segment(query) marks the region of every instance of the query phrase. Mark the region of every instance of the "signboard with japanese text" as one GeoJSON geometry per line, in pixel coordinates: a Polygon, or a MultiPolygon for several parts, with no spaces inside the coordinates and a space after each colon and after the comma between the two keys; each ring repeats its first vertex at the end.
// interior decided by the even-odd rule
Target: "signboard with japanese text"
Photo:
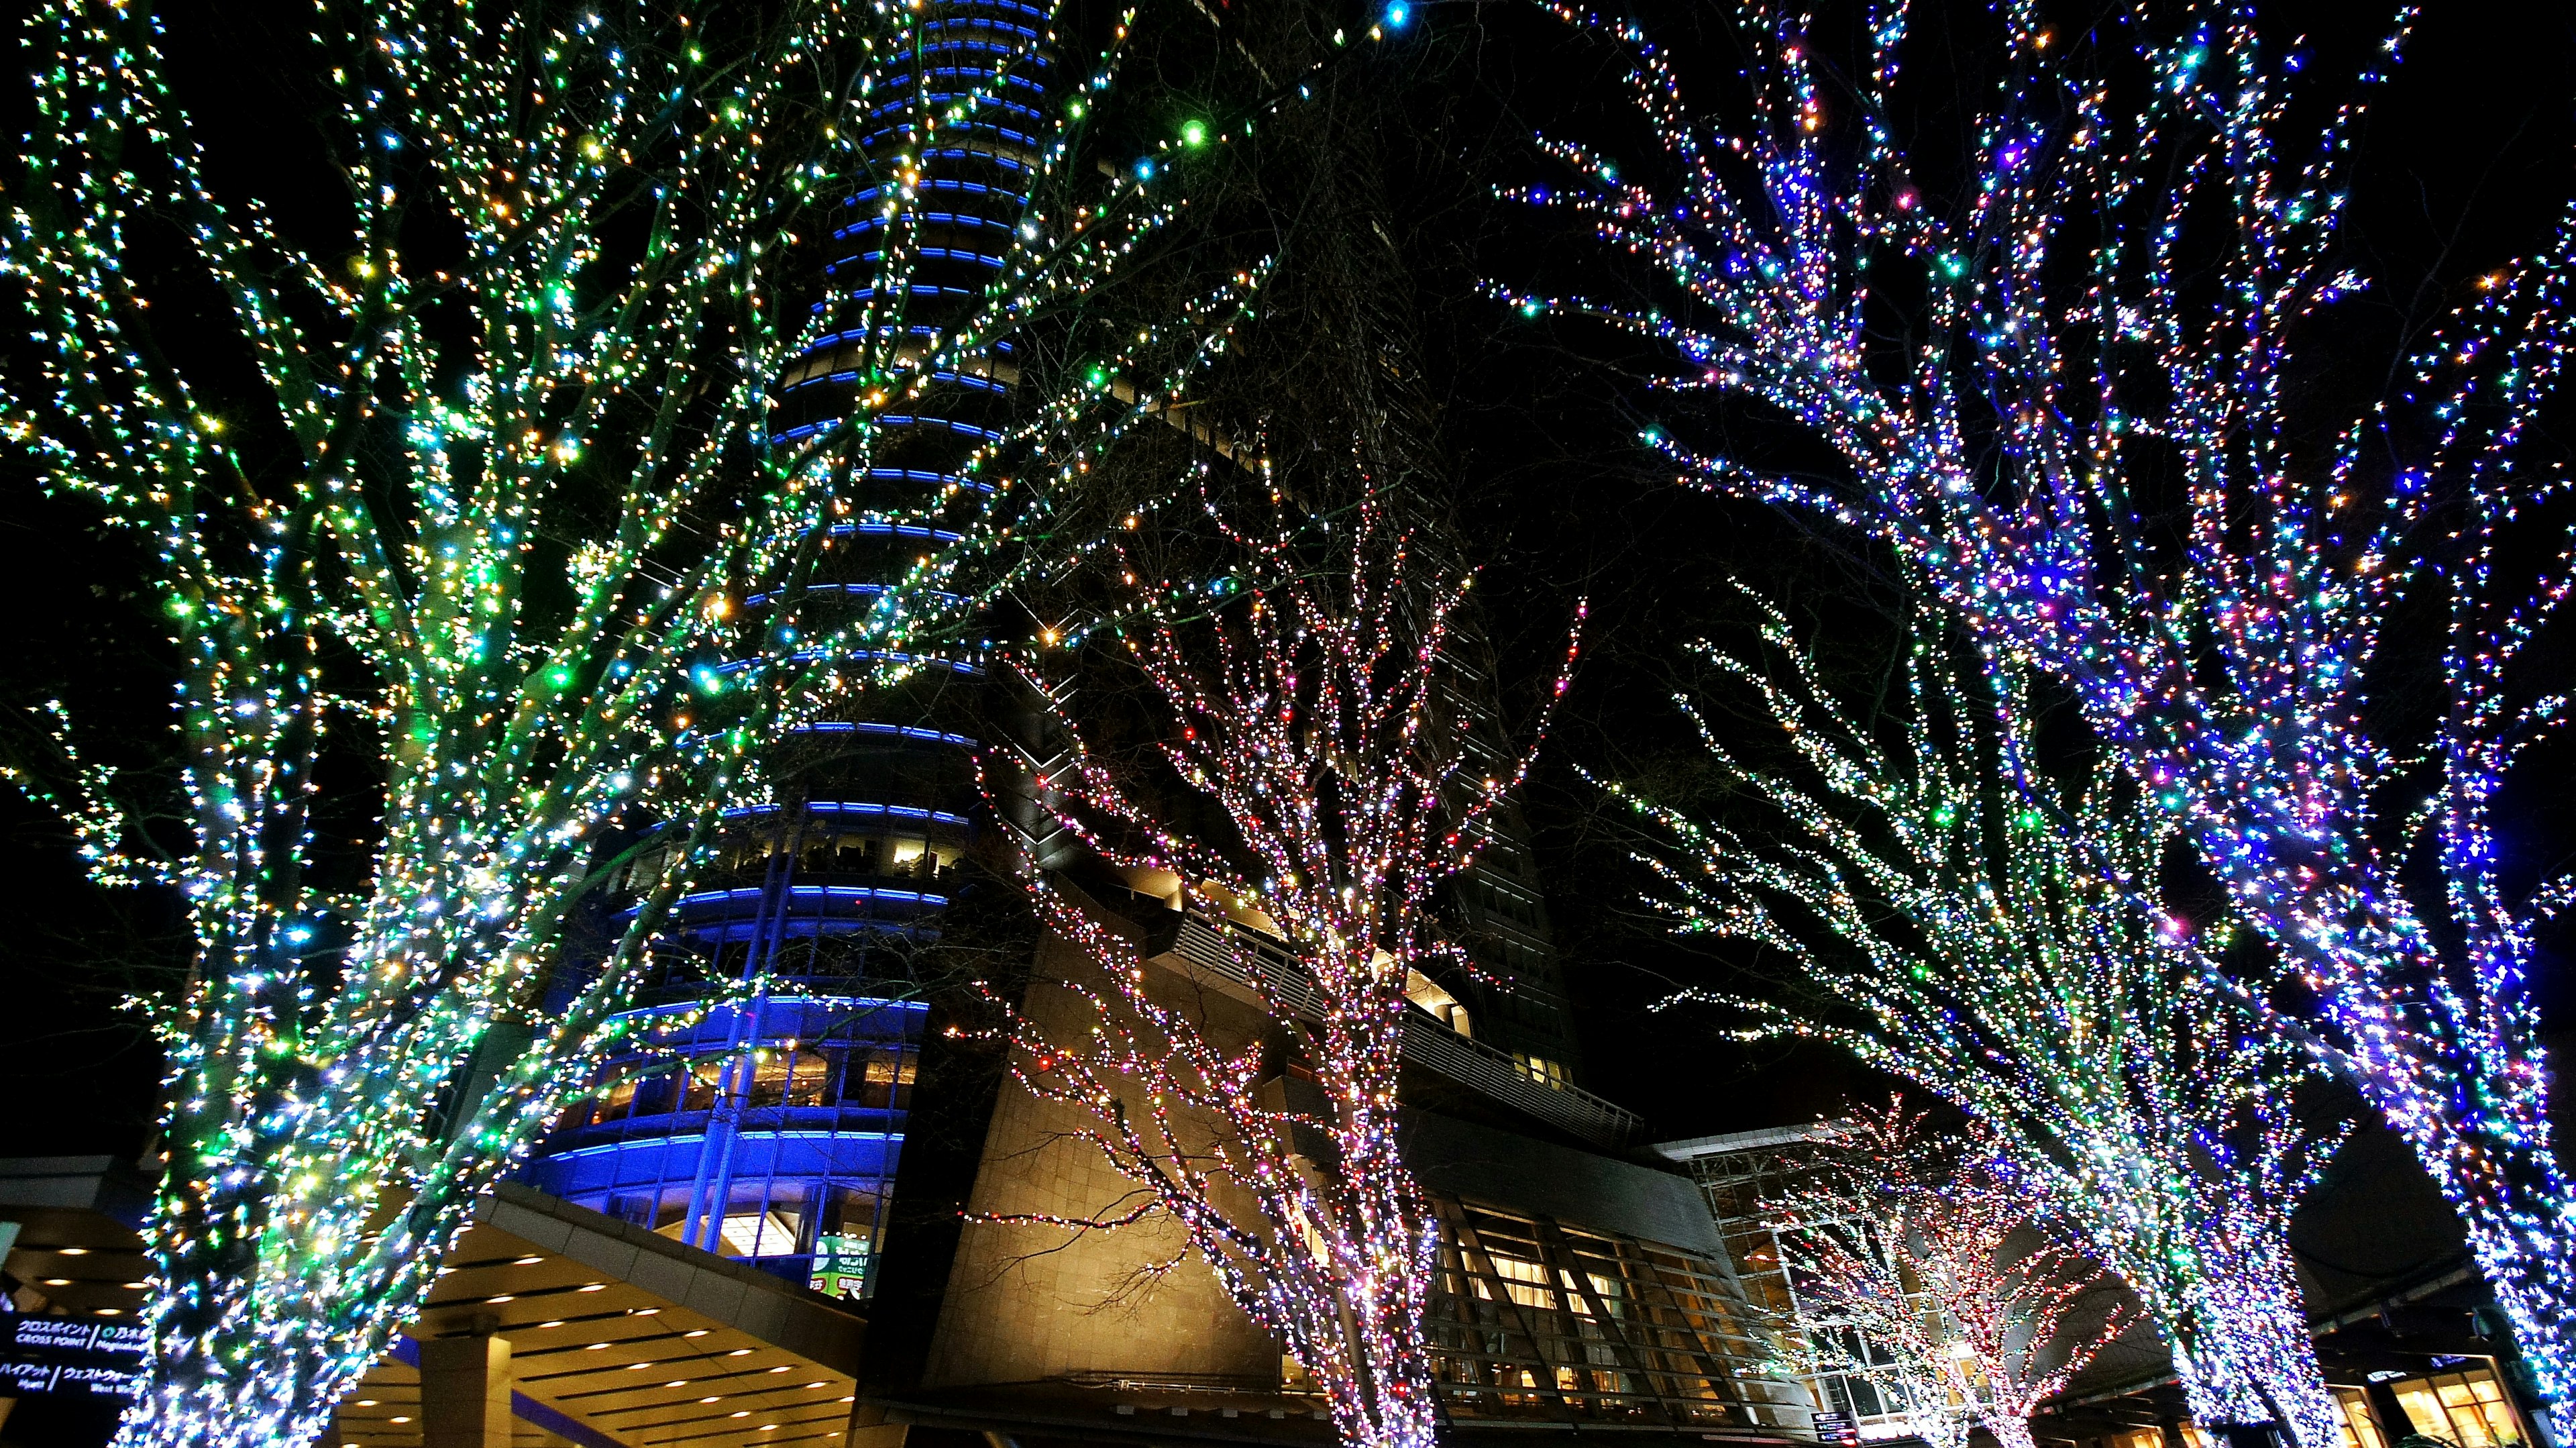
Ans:
{"type": "Polygon", "coordinates": [[[141,1325],[84,1318],[34,1316],[0,1311],[0,1391],[15,1396],[63,1394],[134,1399],[142,1393],[145,1377],[143,1366],[149,1335],[141,1325]]]}

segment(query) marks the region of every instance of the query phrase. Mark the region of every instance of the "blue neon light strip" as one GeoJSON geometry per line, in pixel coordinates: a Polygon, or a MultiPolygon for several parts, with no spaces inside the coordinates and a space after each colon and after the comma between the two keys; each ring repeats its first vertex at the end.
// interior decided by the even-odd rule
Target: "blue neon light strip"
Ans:
{"type": "Polygon", "coordinates": [[[1031,169],[1027,162],[994,152],[962,147],[950,147],[923,151],[923,159],[974,160],[996,165],[1009,170],[1028,173],[1031,169]]]}
{"type": "MultiPolygon", "coordinates": [[[[1007,264],[1001,256],[953,248],[937,247],[920,247],[916,253],[924,259],[949,260],[981,265],[997,271],[1007,264]]],[[[874,264],[884,261],[883,251],[874,251],[828,263],[824,269],[825,276],[833,276],[854,264],[874,264]]]]}
{"type": "MultiPolygon", "coordinates": [[[[945,212],[923,212],[917,214],[917,220],[922,223],[952,225],[968,229],[982,228],[1007,232],[1014,229],[1014,223],[990,219],[969,213],[945,212]]],[[[865,218],[833,232],[833,240],[846,240],[863,232],[880,229],[890,224],[891,219],[880,215],[865,218]]]]}
{"type": "MultiPolygon", "coordinates": [[[[1042,149],[1042,143],[1037,137],[1015,129],[998,121],[970,120],[949,125],[939,134],[952,142],[971,142],[979,138],[1007,145],[1021,146],[1033,151],[1042,149]]],[[[862,137],[858,143],[863,149],[910,138],[915,128],[908,123],[881,128],[862,137]]],[[[987,159],[1010,163],[1010,159],[996,153],[987,159]]]]}
{"type": "MultiPolygon", "coordinates": [[[[972,297],[979,294],[963,288],[918,283],[899,290],[914,297],[972,297]]],[[[879,295],[878,288],[862,287],[846,293],[842,299],[856,301],[873,299],[879,295]]],[[[825,309],[828,302],[816,302],[811,310],[819,316],[825,309]]],[[[821,340],[826,343],[838,340],[837,336],[821,340]]]]}
{"type": "MultiPolygon", "coordinates": [[[[905,469],[870,469],[866,476],[881,481],[901,477],[907,480],[930,481],[952,484],[986,495],[995,492],[993,485],[962,476],[905,469]]],[[[861,381],[862,373],[853,369],[824,374],[813,374],[787,385],[780,391],[793,392],[817,386],[854,385],[861,381]]],[[[1009,386],[970,375],[943,371],[932,376],[998,394],[1007,392],[1009,386]]],[[[833,423],[822,423],[780,435],[792,439],[833,423]]]]}
{"type": "Polygon", "coordinates": [[[946,671],[969,677],[979,677],[985,672],[979,664],[944,658],[914,655],[895,651],[869,650],[853,650],[846,657],[867,662],[884,662],[946,671]]]}
{"type": "MultiPolygon", "coordinates": [[[[803,590],[808,594],[839,594],[863,596],[880,596],[892,590],[886,585],[871,583],[811,583],[803,590]]],[[[964,602],[962,596],[934,590],[919,590],[916,595],[933,599],[943,604],[953,605],[964,602]]],[[[761,593],[746,598],[745,607],[758,607],[767,605],[771,600],[771,594],[761,593]]]]}
{"type": "Polygon", "coordinates": [[[867,1008],[873,1011],[892,1010],[925,1013],[929,1010],[929,1003],[921,1000],[838,996],[780,994],[770,997],[770,1005],[810,1005],[837,1008],[867,1008]]]}
{"type": "Polygon", "coordinates": [[[1045,86],[1018,74],[1002,74],[989,67],[957,66],[930,67],[919,73],[927,79],[1021,87],[1043,98],[1045,94],[1045,86]]]}
{"type": "MultiPolygon", "coordinates": [[[[929,1003],[916,1000],[837,996],[777,994],[768,998],[770,1006],[807,1005],[831,1008],[864,1008],[872,1012],[890,1010],[927,1012],[929,1003]]],[[[614,1013],[608,1018],[616,1020],[637,1020],[663,1015],[681,1014],[706,1009],[703,1001],[682,1001],[669,1004],[636,1008],[614,1013]]],[[[711,1054],[725,1054],[721,1049],[712,1049],[673,1056],[670,1064],[699,1059],[711,1054]]],[[[643,1055],[622,1058],[622,1060],[644,1060],[643,1055]]]]}
{"type": "Polygon", "coordinates": [[[866,113],[862,118],[862,122],[873,122],[890,114],[913,111],[917,104],[933,107],[959,102],[975,102],[980,107],[987,107],[1027,118],[1033,123],[1042,120],[1042,113],[1036,108],[1020,104],[995,95],[983,95],[969,91],[927,93],[918,99],[907,97],[886,103],[866,113]]]}
{"type": "MultiPolygon", "coordinates": [[[[841,332],[822,335],[803,356],[809,357],[842,343],[862,341],[866,335],[866,329],[854,327],[841,332]]],[[[885,337],[905,336],[922,337],[937,337],[939,329],[922,324],[899,328],[889,325],[878,328],[878,335],[885,337]]],[[[1006,340],[998,340],[990,344],[991,349],[1006,354],[1014,351],[1014,344],[1006,340]]],[[[816,311],[821,310],[822,304],[816,304],[816,311]]]]}
{"type": "MultiPolygon", "coordinates": [[[[1025,193],[981,182],[946,178],[932,178],[917,184],[917,191],[950,191],[968,194],[997,196],[1024,206],[1028,199],[1025,193]]],[[[871,187],[854,194],[842,204],[854,207],[879,199],[883,193],[883,187],[871,187]]]]}
{"type": "MultiPolygon", "coordinates": [[[[789,886],[787,893],[791,901],[804,900],[820,902],[882,900],[944,908],[948,901],[946,897],[910,891],[861,886],[815,886],[789,886]]],[[[723,904],[760,899],[766,892],[764,887],[744,887],[729,890],[700,892],[684,896],[675,904],[679,907],[723,904]]]]}
{"type": "Polygon", "coordinates": [[[857,733],[947,744],[970,749],[979,747],[979,741],[956,733],[916,726],[906,726],[874,721],[819,721],[790,727],[786,732],[790,734],[817,733],[857,733]]]}
{"type": "MultiPolygon", "coordinates": [[[[946,824],[964,827],[970,823],[965,817],[951,813],[920,808],[863,802],[814,801],[806,803],[803,808],[816,814],[841,814],[882,817],[946,824]]],[[[756,817],[780,812],[784,807],[776,805],[738,806],[724,811],[722,817],[729,819],[756,817]]]]}
{"type": "Polygon", "coordinates": [[[1039,33],[1034,29],[994,18],[968,15],[927,21],[920,27],[924,32],[972,28],[1016,34],[1032,46],[1039,40],[1039,33]]]}
{"type": "Polygon", "coordinates": [[[845,536],[853,534],[876,536],[894,536],[923,539],[952,544],[964,542],[963,534],[912,524],[902,524],[877,521],[861,521],[856,523],[834,525],[830,531],[834,536],[845,536]]]}
{"type": "MultiPolygon", "coordinates": [[[[992,485],[966,476],[929,470],[904,468],[869,468],[864,475],[869,481],[890,482],[901,481],[946,486],[957,486],[988,493],[993,490],[992,485]]],[[[999,384],[992,384],[996,390],[1008,390],[999,384]]],[[[934,374],[943,378],[952,374],[934,374]]]]}
{"type": "Polygon", "coordinates": [[[885,414],[878,417],[877,422],[880,427],[896,427],[912,425],[945,429],[954,433],[987,442],[999,442],[1005,435],[996,431],[949,419],[920,415],[885,414]]]}
{"type": "MultiPolygon", "coordinates": [[[[1038,137],[1011,127],[997,120],[972,119],[951,124],[942,130],[941,135],[951,140],[970,139],[980,136],[1006,144],[1024,147],[1032,151],[1042,149],[1043,144],[1038,137]]],[[[908,122],[881,128],[862,137],[858,143],[863,148],[876,146],[882,142],[910,137],[915,129],[908,122]]]]}
{"type": "MultiPolygon", "coordinates": [[[[1003,42],[960,37],[935,40],[919,46],[918,53],[924,56],[976,53],[998,57],[1016,63],[1026,63],[1042,67],[1052,63],[1043,53],[1029,51],[1021,46],[1003,42]]],[[[934,68],[929,74],[947,73],[934,68]]]]}
{"type": "MultiPolygon", "coordinates": [[[[630,1140],[549,1153],[544,1160],[557,1161],[595,1155],[686,1145],[704,1146],[707,1139],[703,1132],[685,1135],[638,1137],[630,1140]]],[[[900,1143],[905,1137],[901,1132],[880,1132],[789,1130],[764,1131],[746,1130],[735,1134],[738,1141],[779,1139],[839,1141],[876,1141],[900,1143]]]]}

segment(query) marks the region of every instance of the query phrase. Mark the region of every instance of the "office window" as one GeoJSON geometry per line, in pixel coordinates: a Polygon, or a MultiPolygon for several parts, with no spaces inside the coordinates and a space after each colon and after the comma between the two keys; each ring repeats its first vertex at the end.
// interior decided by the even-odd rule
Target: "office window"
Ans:
{"type": "Polygon", "coordinates": [[[2464,1448],[2494,1448],[2502,1444],[2520,1444],[2524,1439],[2513,1411],[2492,1371],[2472,1369],[2397,1382],[2392,1389],[2417,1432],[2443,1437],[2464,1448]]]}
{"type": "Polygon", "coordinates": [[[1514,1053],[1514,1059],[1521,1073],[1531,1080],[1554,1089],[1563,1090],[1571,1084],[1564,1067],[1558,1062],[1526,1053],[1514,1053]]]}
{"type": "Polygon", "coordinates": [[[799,1250],[802,1232],[802,1210],[790,1203],[753,1204],[754,1211],[730,1211],[721,1221],[719,1251],[724,1256],[757,1257],[792,1254],[799,1250]]]}
{"type": "Polygon", "coordinates": [[[2339,1442],[2342,1448],[2388,1448],[2376,1418],[2372,1415],[2365,1392],[2356,1388],[2334,1388],[2333,1392],[2339,1411],[2339,1442]]]}
{"type": "Polygon", "coordinates": [[[883,1184],[872,1187],[834,1186],[829,1192],[814,1251],[809,1286],[825,1295],[863,1300],[873,1292],[873,1271],[883,1214],[883,1184]]]}

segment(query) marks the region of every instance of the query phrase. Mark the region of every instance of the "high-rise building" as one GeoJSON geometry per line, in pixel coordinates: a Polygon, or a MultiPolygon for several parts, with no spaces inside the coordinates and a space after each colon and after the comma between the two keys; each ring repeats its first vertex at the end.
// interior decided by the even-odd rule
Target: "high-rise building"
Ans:
{"type": "MultiPolygon", "coordinates": [[[[895,659],[856,657],[852,666],[907,665],[905,682],[856,691],[849,710],[797,728],[771,746],[779,803],[729,812],[718,865],[676,906],[657,953],[646,1012],[669,1009],[742,982],[769,983],[746,1003],[718,1008],[679,1031],[638,1033],[639,1054],[604,1065],[606,1085],[545,1140],[524,1179],[548,1193],[840,1297],[867,1298],[889,1194],[900,1164],[927,1011],[917,977],[974,845],[978,806],[962,692],[976,687],[984,668],[970,648],[895,659]]],[[[859,145],[886,177],[900,154],[917,169],[902,297],[884,294],[892,198],[875,185],[842,199],[828,235],[826,333],[782,378],[782,439],[833,427],[852,412],[867,357],[921,358],[925,339],[953,326],[1002,266],[1003,242],[1026,210],[1053,61],[1041,45],[1042,11],[1014,0],[944,0],[858,106],[859,145]],[[991,94],[925,146],[918,120],[979,91],[991,94]]],[[[1008,345],[941,370],[902,412],[874,416],[875,437],[851,519],[834,528],[813,588],[868,608],[926,547],[951,545],[993,489],[961,466],[1010,399],[1008,345]]],[[[648,850],[633,868],[629,895],[648,883],[660,860],[648,850]]],[[[753,615],[783,601],[756,595],[743,601],[753,615]]]]}

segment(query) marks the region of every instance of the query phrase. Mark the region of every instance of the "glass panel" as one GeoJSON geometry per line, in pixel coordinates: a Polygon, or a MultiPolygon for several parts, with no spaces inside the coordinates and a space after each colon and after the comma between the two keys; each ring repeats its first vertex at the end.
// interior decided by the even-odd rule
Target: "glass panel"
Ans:
{"type": "Polygon", "coordinates": [[[917,1069],[917,1053],[908,1049],[873,1052],[852,1052],[845,1080],[849,1089],[843,1098],[845,1103],[877,1108],[890,1108],[903,1106],[917,1069]]]}
{"type": "Polygon", "coordinates": [[[834,1186],[829,1192],[816,1240],[809,1285],[828,1296],[863,1300],[873,1292],[872,1272],[881,1220],[882,1197],[876,1190],[834,1186]]]}
{"type": "Polygon", "coordinates": [[[723,1075],[728,1058],[715,1057],[701,1060],[689,1067],[686,1078],[686,1093],[679,1106],[682,1111],[711,1110],[717,1101],[719,1081],[723,1075]]]}
{"type": "Polygon", "coordinates": [[[724,1218],[721,1230],[724,1255],[751,1257],[794,1253],[801,1232],[798,1221],[784,1211],[773,1210],[763,1214],[729,1215],[724,1218]]]}
{"type": "Polygon", "coordinates": [[[674,1103],[677,1093],[677,1072],[662,1071],[645,1078],[638,1083],[633,1110],[635,1115],[649,1115],[666,1113],[674,1109],[674,1103]]]}
{"type": "Polygon", "coordinates": [[[829,1104],[828,1094],[833,1074],[833,1064],[822,1051],[806,1049],[786,1054],[787,1079],[784,1085],[784,1100],[790,1106],[812,1106],[829,1104]]]}
{"type": "Polygon", "coordinates": [[[640,1083],[631,1077],[608,1085],[599,1086],[589,1096],[577,1099],[567,1106],[556,1124],[560,1130],[620,1120],[632,1114],[640,1083]]]}
{"type": "Polygon", "coordinates": [[[2439,1433],[2449,1417],[2428,1384],[2419,1380],[2398,1384],[2395,1393],[2416,1433],[2439,1433]]]}
{"type": "Polygon", "coordinates": [[[1494,1254],[1491,1258],[1496,1275],[1501,1279],[1510,1298],[1521,1305],[1552,1310],[1556,1305],[1554,1296],[1548,1289],[1546,1271],[1540,1264],[1494,1254]]]}
{"type": "MultiPolygon", "coordinates": [[[[2439,1415],[2430,1421],[2448,1424],[2445,1435],[2462,1448],[2492,1448],[2502,1435],[2495,1434],[2480,1412],[2470,1380],[2464,1375],[2453,1374],[2431,1379],[2427,1384],[2408,1384],[2420,1400],[2440,1403],[2439,1415]]],[[[2410,1417],[2414,1411],[2410,1403],[2410,1417]]]]}
{"type": "Polygon", "coordinates": [[[2369,1409],[2366,1393],[2351,1389],[2336,1389],[2335,1394],[2337,1403],[2341,1441],[2349,1448],[2387,1448],[2379,1425],[2369,1409]]]}
{"type": "Polygon", "coordinates": [[[828,1064],[820,1051],[769,1049],[761,1052],[754,1068],[746,1102],[754,1107],[784,1104],[811,1105],[820,1103],[828,1076],[828,1064]]]}
{"type": "Polygon", "coordinates": [[[1531,1080],[1554,1089],[1564,1089],[1571,1084],[1563,1066],[1558,1062],[1524,1053],[1515,1053],[1514,1057],[1519,1073],[1531,1080]]]}

